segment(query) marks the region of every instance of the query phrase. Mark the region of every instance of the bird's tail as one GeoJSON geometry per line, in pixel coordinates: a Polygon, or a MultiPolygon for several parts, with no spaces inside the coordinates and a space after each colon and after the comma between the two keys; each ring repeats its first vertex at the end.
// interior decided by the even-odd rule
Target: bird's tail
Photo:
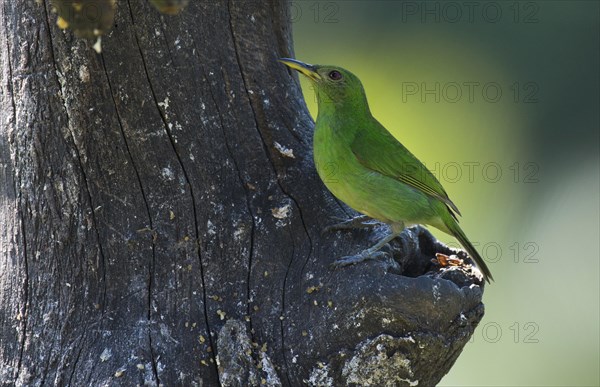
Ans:
{"type": "Polygon", "coordinates": [[[492,274],[481,256],[469,240],[458,224],[454,219],[450,219],[446,222],[446,226],[454,237],[456,238],[467,252],[470,257],[475,261],[476,265],[482,273],[485,279],[489,284],[493,279],[492,274]]]}

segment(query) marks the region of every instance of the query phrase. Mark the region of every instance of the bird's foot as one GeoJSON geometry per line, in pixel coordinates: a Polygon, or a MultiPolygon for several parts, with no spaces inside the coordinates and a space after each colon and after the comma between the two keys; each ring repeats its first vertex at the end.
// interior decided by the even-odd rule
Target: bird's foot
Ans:
{"type": "Polygon", "coordinates": [[[384,261],[391,264],[391,268],[397,266],[393,258],[388,254],[379,250],[393,239],[399,235],[399,232],[392,232],[392,233],[383,238],[373,246],[363,251],[356,255],[342,257],[331,264],[331,268],[334,269],[343,267],[363,262],[369,260],[379,259],[383,258],[384,261]]]}
{"type": "Polygon", "coordinates": [[[376,226],[379,224],[375,221],[371,221],[373,219],[365,215],[361,215],[347,220],[336,218],[334,219],[339,220],[343,220],[339,223],[334,224],[328,226],[323,229],[322,234],[342,230],[362,228],[371,228],[376,226]]]}
{"type": "Polygon", "coordinates": [[[333,270],[352,265],[371,260],[384,259],[389,255],[387,253],[380,251],[371,251],[369,248],[355,255],[347,256],[342,257],[334,261],[329,267],[333,270]]]}

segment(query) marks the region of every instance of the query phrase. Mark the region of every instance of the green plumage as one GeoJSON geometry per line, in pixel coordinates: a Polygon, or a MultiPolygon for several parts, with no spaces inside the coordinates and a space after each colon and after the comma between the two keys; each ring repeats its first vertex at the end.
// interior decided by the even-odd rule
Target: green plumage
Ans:
{"type": "Polygon", "coordinates": [[[316,121],[314,137],[314,154],[317,171],[328,189],[338,198],[357,211],[392,226],[392,234],[381,242],[356,256],[343,258],[352,263],[367,259],[406,227],[415,224],[431,225],[457,238],[480,269],[488,282],[492,279],[492,275],[481,257],[458,225],[456,215],[459,211],[435,176],[386,129],[371,114],[363,87],[359,79],[349,71],[335,66],[308,65],[291,59],[282,59],[281,62],[307,76],[314,84],[317,95],[319,113],[316,121]]]}

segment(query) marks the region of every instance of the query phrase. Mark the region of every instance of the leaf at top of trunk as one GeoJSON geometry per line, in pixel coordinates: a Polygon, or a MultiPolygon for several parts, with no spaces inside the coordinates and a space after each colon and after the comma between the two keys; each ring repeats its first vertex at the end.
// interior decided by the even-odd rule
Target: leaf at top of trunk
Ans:
{"type": "Polygon", "coordinates": [[[78,37],[87,38],[99,37],[112,27],[115,14],[115,8],[116,0],[53,0],[52,4],[58,14],[57,25],[62,29],[70,28],[78,37]]]}

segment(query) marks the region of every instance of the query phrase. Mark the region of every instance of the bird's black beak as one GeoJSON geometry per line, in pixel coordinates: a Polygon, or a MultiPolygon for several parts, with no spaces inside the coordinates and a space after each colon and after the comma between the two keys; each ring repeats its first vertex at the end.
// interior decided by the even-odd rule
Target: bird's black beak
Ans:
{"type": "Polygon", "coordinates": [[[313,65],[307,64],[297,60],[289,58],[281,58],[277,60],[290,68],[298,71],[309,78],[314,81],[318,81],[322,79],[320,75],[319,75],[317,71],[317,67],[313,65]]]}

